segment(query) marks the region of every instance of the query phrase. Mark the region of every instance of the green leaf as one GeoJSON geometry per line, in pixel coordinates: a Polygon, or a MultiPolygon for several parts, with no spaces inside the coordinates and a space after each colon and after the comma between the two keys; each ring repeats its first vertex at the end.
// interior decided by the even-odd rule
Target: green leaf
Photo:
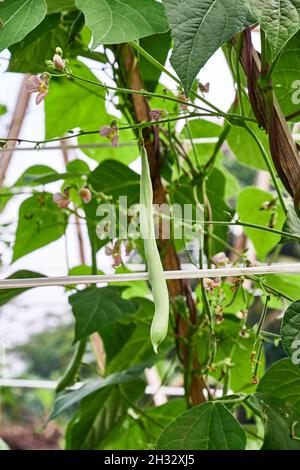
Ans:
{"type": "MultiPolygon", "coordinates": [[[[16,288],[12,289],[1,289],[0,292],[0,306],[1,306],[7,303],[12,299],[21,294],[29,289],[30,288],[16,288]]],[[[9,276],[8,277],[7,279],[23,279],[38,278],[45,277],[44,275],[37,272],[35,272],[27,270],[21,270],[16,272],[9,276]]]]}
{"type": "Polygon", "coordinates": [[[75,10],[76,8],[75,4],[75,0],[46,0],[47,4],[48,14],[55,13],[61,13],[62,11],[75,10]]]}
{"type": "Polygon", "coordinates": [[[41,73],[45,68],[45,59],[52,59],[55,52],[55,48],[58,46],[65,50],[67,43],[67,33],[59,26],[60,18],[60,14],[55,14],[53,15],[47,15],[40,25],[36,28],[21,41],[10,47],[11,56],[9,64],[8,71],[12,72],[31,73],[41,73]]]}
{"type": "Polygon", "coordinates": [[[22,187],[23,186],[34,186],[42,183],[38,182],[39,178],[50,177],[57,177],[55,176],[59,174],[54,169],[46,165],[34,165],[34,166],[27,168],[13,185],[14,186],[22,187]]]}
{"type": "MultiPolygon", "coordinates": [[[[78,127],[84,130],[97,130],[101,124],[109,123],[111,120],[108,116],[105,109],[105,93],[101,87],[82,82],[78,80],[67,80],[63,77],[55,79],[51,79],[50,86],[50,90],[45,101],[46,138],[49,139],[62,136],[69,131],[78,127]],[[63,116],[63,119],[58,119],[57,116],[63,116]]],[[[70,65],[72,72],[76,75],[100,84],[98,80],[84,64],[78,61],[71,60],[70,65]]],[[[99,135],[99,143],[102,142],[99,135]]]]}
{"type": "Polygon", "coordinates": [[[172,345],[168,342],[162,345],[158,356],[154,351],[150,339],[150,327],[151,321],[148,325],[137,325],[130,337],[127,337],[127,341],[119,352],[110,362],[108,366],[108,372],[111,373],[116,371],[120,371],[138,364],[147,362],[150,366],[154,364],[165,356],[166,352],[170,350],[172,345]]]}
{"type": "Polygon", "coordinates": [[[181,81],[187,95],[189,95],[195,78],[200,70],[217,50],[221,46],[227,41],[250,24],[248,7],[243,0],[204,0],[191,0],[188,2],[181,0],[163,0],[171,29],[171,33],[174,40],[174,49],[171,62],[181,81]]]}
{"type": "Polygon", "coordinates": [[[300,28],[300,4],[299,0],[248,0],[250,5],[250,10],[253,15],[258,21],[266,34],[272,50],[273,56],[274,58],[289,40],[300,28]]]}
{"type": "Polygon", "coordinates": [[[95,190],[97,191],[113,197],[115,201],[121,196],[127,196],[128,200],[128,205],[130,205],[138,202],[139,198],[139,194],[140,178],[138,174],[120,162],[112,160],[106,160],[100,164],[90,175],[88,181],[95,190]]]}
{"type": "Polygon", "coordinates": [[[19,217],[13,254],[13,262],[25,255],[54,241],[60,238],[65,232],[67,223],[67,219],[64,213],[53,201],[53,195],[46,192],[44,193],[36,193],[21,204],[19,211],[19,217]]]}
{"type": "Polygon", "coordinates": [[[285,352],[289,355],[291,359],[294,364],[300,364],[300,358],[299,360],[300,352],[300,299],[290,305],[285,312],[284,315],[281,327],[281,338],[282,342],[285,352]]]}
{"type": "Polygon", "coordinates": [[[86,450],[95,450],[104,448],[106,442],[110,440],[110,436],[114,433],[128,415],[129,402],[131,403],[135,401],[143,394],[144,388],[144,383],[136,377],[135,381],[124,384],[117,384],[98,391],[83,400],[79,411],[69,425],[66,435],[67,449],[86,450]]]}
{"type": "MultiPolygon", "coordinates": [[[[144,450],[155,449],[157,441],[161,431],[160,427],[155,425],[152,421],[141,415],[136,420],[129,416],[120,426],[116,428],[114,433],[111,433],[110,437],[104,448],[107,450],[144,450]]],[[[178,416],[186,410],[186,402],[182,399],[173,399],[165,404],[160,406],[150,407],[146,409],[147,417],[151,417],[155,422],[160,424],[165,427],[178,416]]]]}
{"type": "Polygon", "coordinates": [[[0,18],[3,24],[0,30],[0,52],[12,45],[22,40],[26,35],[40,24],[44,18],[47,12],[47,6],[45,0],[5,0],[0,3],[0,18]]]}
{"type": "Polygon", "coordinates": [[[288,359],[284,359],[274,364],[273,364],[261,380],[256,393],[250,398],[249,403],[253,411],[261,418],[265,428],[265,435],[262,450],[300,450],[299,432],[300,412],[300,369],[288,359]],[[294,432],[298,439],[292,437],[294,432]]]}
{"type": "Polygon", "coordinates": [[[55,401],[53,410],[49,419],[50,421],[69,408],[95,392],[116,385],[125,384],[136,380],[143,372],[146,365],[141,365],[124,371],[110,375],[103,379],[97,379],[87,382],[78,389],[62,393],[58,395],[55,401]]]}
{"type": "Polygon", "coordinates": [[[279,291],[285,294],[295,300],[299,298],[299,294],[300,276],[292,274],[277,274],[273,275],[267,275],[265,278],[266,285],[267,284],[279,291]]]}
{"type": "MultiPolygon", "coordinates": [[[[229,146],[239,162],[242,164],[255,169],[266,171],[266,165],[257,144],[247,130],[239,126],[232,126],[228,135],[227,140],[229,146]]],[[[251,123],[247,124],[260,140],[264,147],[271,159],[269,148],[268,138],[265,131],[261,130],[256,123],[251,123]]],[[[249,103],[245,103],[246,113],[251,117],[250,107],[249,103]]]]}
{"type": "MultiPolygon", "coordinates": [[[[267,204],[273,201],[274,199],[273,195],[269,193],[253,187],[248,187],[241,192],[238,198],[237,206],[237,210],[241,220],[250,223],[267,227],[272,223],[274,228],[280,230],[284,224],[285,216],[281,207],[277,202],[275,207],[265,208],[265,203],[267,204]]],[[[266,256],[281,240],[281,236],[268,232],[264,232],[262,237],[262,232],[257,229],[243,227],[244,231],[253,243],[259,260],[264,260],[266,256]]]]}
{"type": "Polygon", "coordinates": [[[162,433],[158,442],[158,449],[163,450],[241,450],[245,449],[246,441],[246,435],[240,425],[229,410],[223,404],[216,402],[209,402],[195,407],[185,412],[169,425],[166,428],[162,433]]]}
{"type": "Polygon", "coordinates": [[[85,16],[86,22],[92,33],[93,37],[92,50],[101,44],[118,44],[128,42],[158,33],[162,33],[168,31],[168,26],[164,12],[163,5],[154,0],[102,0],[100,4],[98,0],[75,0],[77,8],[82,10],[85,16]]]}
{"type": "MultiPolygon", "coordinates": [[[[300,60],[299,52],[300,42],[300,33],[298,32],[286,45],[282,51],[272,75],[273,87],[283,112],[286,116],[299,111],[300,96],[299,92],[300,60]]],[[[294,119],[294,121],[298,122],[298,114],[294,119]]]]}
{"type": "Polygon", "coordinates": [[[97,331],[101,331],[119,319],[126,315],[132,315],[138,310],[138,306],[131,300],[124,300],[121,296],[122,291],[119,287],[107,286],[109,287],[97,288],[94,287],[85,289],[71,296],[69,300],[76,320],[75,333],[75,342],[97,331]]]}
{"type": "MultiPolygon", "coordinates": [[[[167,59],[170,47],[171,41],[170,33],[168,32],[166,33],[158,34],[146,37],[140,40],[140,46],[160,63],[164,65],[167,59]]],[[[151,92],[154,92],[158,83],[161,73],[161,71],[156,67],[148,60],[141,55],[140,55],[139,59],[141,75],[145,86],[145,89],[151,92]]]]}

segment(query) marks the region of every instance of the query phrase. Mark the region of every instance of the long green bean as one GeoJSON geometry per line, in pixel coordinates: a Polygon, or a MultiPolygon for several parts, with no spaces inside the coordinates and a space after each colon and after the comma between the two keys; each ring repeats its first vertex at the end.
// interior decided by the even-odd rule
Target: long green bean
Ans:
{"type": "Polygon", "coordinates": [[[148,270],[150,283],[151,287],[155,306],[155,310],[150,333],[151,341],[155,352],[158,353],[158,348],[167,335],[168,330],[169,312],[169,297],[168,290],[160,257],[156,242],[153,215],[153,193],[149,166],[146,149],[141,138],[140,148],[141,150],[142,168],[140,186],[140,228],[144,243],[144,249],[148,270]]]}

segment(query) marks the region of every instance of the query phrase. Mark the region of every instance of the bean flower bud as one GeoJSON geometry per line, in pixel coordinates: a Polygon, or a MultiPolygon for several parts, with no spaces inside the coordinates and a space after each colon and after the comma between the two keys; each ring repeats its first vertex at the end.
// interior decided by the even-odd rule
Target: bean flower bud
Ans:
{"type": "Polygon", "coordinates": [[[85,187],[80,189],[79,194],[80,197],[85,204],[89,203],[91,201],[92,197],[91,191],[87,188],[86,189],[85,187]]]}
{"type": "Polygon", "coordinates": [[[70,201],[70,200],[66,194],[60,193],[55,193],[53,196],[53,200],[58,207],[61,208],[65,208],[69,205],[70,201]]]}
{"type": "Polygon", "coordinates": [[[151,121],[159,121],[161,118],[166,117],[167,114],[166,111],[158,109],[154,109],[149,112],[149,116],[151,121]]]}
{"type": "Polygon", "coordinates": [[[225,253],[223,252],[221,252],[212,257],[212,261],[215,266],[218,267],[226,267],[228,264],[229,259],[227,258],[225,253]]]}
{"type": "Polygon", "coordinates": [[[65,69],[66,63],[64,59],[58,54],[54,54],[53,59],[53,64],[55,69],[59,71],[63,71],[65,69]]]}

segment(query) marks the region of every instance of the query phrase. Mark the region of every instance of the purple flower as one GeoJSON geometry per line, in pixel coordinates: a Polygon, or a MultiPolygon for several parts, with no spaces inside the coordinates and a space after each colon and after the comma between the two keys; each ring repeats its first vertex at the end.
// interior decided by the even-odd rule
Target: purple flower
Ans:
{"type": "Polygon", "coordinates": [[[111,125],[109,126],[101,126],[99,132],[100,136],[110,139],[113,147],[118,147],[119,143],[119,139],[118,126],[116,121],[112,121],[111,125]]]}
{"type": "Polygon", "coordinates": [[[154,109],[149,112],[149,116],[151,121],[157,121],[163,116],[164,112],[162,110],[158,109],[154,109]]]}
{"type": "Polygon", "coordinates": [[[27,81],[26,82],[26,88],[27,92],[32,93],[38,93],[37,97],[36,98],[36,103],[37,105],[45,98],[48,93],[49,87],[49,79],[47,75],[44,74],[40,77],[36,75],[31,75],[27,81]]]}

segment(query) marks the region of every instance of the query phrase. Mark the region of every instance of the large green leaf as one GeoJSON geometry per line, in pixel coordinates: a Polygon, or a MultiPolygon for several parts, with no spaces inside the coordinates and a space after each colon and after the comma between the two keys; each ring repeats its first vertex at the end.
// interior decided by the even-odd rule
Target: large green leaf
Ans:
{"type": "MultiPolygon", "coordinates": [[[[82,82],[78,80],[68,80],[61,76],[60,78],[51,80],[49,89],[49,93],[45,101],[46,137],[48,139],[61,136],[70,130],[78,127],[85,130],[97,130],[101,124],[109,123],[111,120],[108,116],[105,109],[105,93],[101,87],[82,82]],[[61,116],[60,120],[57,116],[61,116]]],[[[88,68],[81,62],[71,60],[70,65],[73,73],[85,79],[91,80],[96,83],[100,83],[88,68]]],[[[102,141],[99,135],[99,143],[102,141]]]]}
{"type": "Polygon", "coordinates": [[[82,10],[85,16],[86,22],[92,33],[93,37],[92,50],[101,44],[118,44],[127,42],[155,34],[166,32],[168,28],[163,6],[155,0],[103,0],[100,2],[97,0],[75,0],[77,8],[82,10]]]}
{"type": "MultiPolygon", "coordinates": [[[[170,32],[158,34],[146,37],[140,40],[140,46],[159,62],[164,65],[166,61],[168,55],[171,42],[170,32]]],[[[158,83],[161,73],[161,71],[156,67],[148,60],[142,56],[139,57],[140,65],[140,69],[145,89],[151,92],[154,92],[158,83]]]]}
{"type": "Polygon", "coordinates": [[[135,330],[127,340],[119,352],[108,365],[108,371],[111,372],[120,371],[138,364],[146,362],[152,365],[156,363],[158,360],[163,358],[165,354],[171,348],[170,342],[164,343],[162,351],[160,351],[158,356],[154,351],[150,339],[150,329],[151,321],[148,325],[137,325],[135,330]]]}
{"type": "Polygon", "coordinates": [[[59,174],[52,168],[46,165],[35,165],[30,167],[25,170],[14,184],[14,186],[34,186],[41,183],[38,182],[39,178],[50,177],[54,177],[59,174]]]}
{"type": "Polygon", "coordinates": [[[112,160],[106,160],[100,164],[90,175],[88,181],[96,191],[100,192],[113,197],[116,202],[119,196],[127,196],[129,205],[139,202],[139,192],[140,178],[138,174],[120,162],[112,160]]]}
{"type": "Polygon", "coordinates": [[[274,56],[276,56],[293,35],[300,29],[300,0],[248,0],[250,5],[250,10],[254,17],[258,20],[268,39],[274,56]]]}
{"type": "MultiPolygon", "coordinates": [[[[266,165],[257,144],[247,130],[242,127],[238,126],[232,126],[229,134],[227,138],[228,143],[230,148],[236,157],[238,161],[242,164],[255,169],[266,171],[266,165]]],[[[249,126],[259,139],[267,153],[270,154],[269,149],[268,138],[265,131],[261,130],[256,123],[249,123],[249,126]]]]}
{"type": "Polygon", "coordinates": [[[64,392],[58,395],[55,401],[53,410],[49,419],[53,419],[64,411],[78,403],[82,400],[95,392],[111,387],[111,386],[129,383],[138,379],[141,375],[146,365],[131,368],[131,369],[110,375],[103,379],[97,379],[88,381],[77,390],[64,392]]]}
{"type": "Polygon", "coordinates": [[[65,50],[67,42],[67,34],[62,27],[58,27],[60,20],[60,14],[47,15],[42,23],[29,34],[21,41],[10,47],[11,56],[8,70],[12,72],[33,73],[41,73],[45,68],[45,60],[53,57],[56,47],[60,47],[65,50]]]}
{"type": "MultiPolygon", "coordinates": [[[[0,292],[0,306],[4,305],[17,296],[28,290],[30,288],[16,288],[12,289],[1,289],[0,292]]],[[[21,270],[16,272],[9,276],[8,277],[7,279],[25,279],[36,278],[45,277],[45,276],[37,272],[35,272],[27,270],[21,270]]]]}
{"type": "MultiPolygon", "coordinates": [[[[270,207],[269,209],[264,205],[273,201],[274,197],[272,194],[253,187],[248,187],[241,192],[238,198],[237,206],[237,210],[241,220],[258,225],[269,227],[273,217],[272,215],[274,210],[276,215],[273,221],[273,228],[280,230],[284,224],[285,216],[281,207],[278,203],[275,208],[270,207]]],[[[260,260],[264,260],[266,256],[281,240],[281,236],[268,232],[264,232],[262,237],[262,232],[257,229],[248,228],[244,227],[244,231],[253,243],[256,250],[257,255],[260,260]]]]}
{"type": "Polygon", "coordinates": [[[123,384],[117,384],[98,391],[84,399],[81,404],[80,409],[68,426],[66,437],[66,444],[67,449],[80,450],[93,450],[105,448],[106,442],[110,440],[111,434],[114,434],[126,417],[129,406],[129,402],[131,403],[135,401],[142,395],[144,388],[144,383],[136,377],[135,381],[123,384]]]}
{"type": "Polygon", "coordinates": [[[229,410],[221,403],[215,402],[209,402],[195,407],[185,412],[172,422],[162,433],[158,442],[158,449],[165,450],[241,450],[245,449],[246,441],[246,435],[240,425],[229,410]]]}
{"type": "Polygon", "coordinates": [[[62,11],[75,10],[76,8],[75,4],[75,0],[46,0],[47,2],[47,6],[48,14],[55,13],[61,13],[62,11]]]}
{"type": "Polygon", "coordinates": [[[5,0],[0,3],[0,18],[3,25],[0,29],[0,51],[1,51],[20,41],[31,31],[39,25],[44,18],[47,12],[47,6],[45,0],[5,0]]]}
{"type": "Polygon", "coordinates": [[[19,211],[19,217],[13,254],[13,262],[21,257],[58,239],[65,233],[67,223],[67,219],[64,213],[53,201],[53,195],[46,192],[44,193],[36,193],[21,204],[19,211]]]}
{"type": "Polygon", "coordinates": [[[189,94],[195,78],[200,70],[219,47],[252,22],[248,20],[249,12],[248,7],[244,0],[201,0],[189,0],[188,2],[184,0],[163,0],[174,41],[174,50],[171,61],[173,66],[182,82],[187,95],[189,94]]]}
{"type": "Polygon", "coordinates": [[[136,419],[129,417],[111,434],[109,439],[105,446],[105,450],[144,450],[155,449],[156,447],[157,440],[161,432],[161,426],[166,426],[178,416],[186,410],[186,402],[182,399],[173,399],[165,404],[160,406],[150,407],[146,409],[147,416],[156,422],[151,421],[145,417],[141,416],[136,419]]]}
{"type": "Polygon", "coordinates": [[[273,364],[264,376],[258,386],[256,394],[250,398],[249,403],[252,408],[261,418],[265,428],[265,436],[262,450],[300,450],[299,430],[300,414],[300,368],[292,363],[289,359],[285,359],[273,364]],[[293,432],[299,439],[292,438],[293,432]]]}
{"type": "MultiPolygon", "coordinates": [[[[295,112],[299,111],[300,95],[299,91],[300,87],[299,77],[300,75],[300,57],[299,53],[300,43],[300,32],[298,32],[285,46],[279,58],[272,75],[274,90],[285,115],[289,115],[295,112]]],[[[294,119],[298,122],[298,116],[294,119]]]]}
{"type": "Polygon", "coordinates": [[[293,274],[275,274],[273,275],[267,275],[265,278],[266,283],[278,291],[283,293],[295,300],[299,299],[299,294],[300,276],[293,274]]]}
{"type": "Polygon", "coordinates": [[[283,346],[286,352],[291,358],[294,364],[300,364],[300,301],[298,300],[290,305],[285,312],[281,327],[281,338],[283,346]]]}
{"type": "Polygon", "coordinates": [[[114,286],[99,288],[92,287],[79,292],[71,296],[69,300],[72,307],[73,313],[76,319],[75,334],[75,342],[99,330],[99,332],[109,326],[114,322],[126,315],[131,315],[138,311],[138,305],[131,300],[125,300],[121,298],[122,289],[114,286]]]}

